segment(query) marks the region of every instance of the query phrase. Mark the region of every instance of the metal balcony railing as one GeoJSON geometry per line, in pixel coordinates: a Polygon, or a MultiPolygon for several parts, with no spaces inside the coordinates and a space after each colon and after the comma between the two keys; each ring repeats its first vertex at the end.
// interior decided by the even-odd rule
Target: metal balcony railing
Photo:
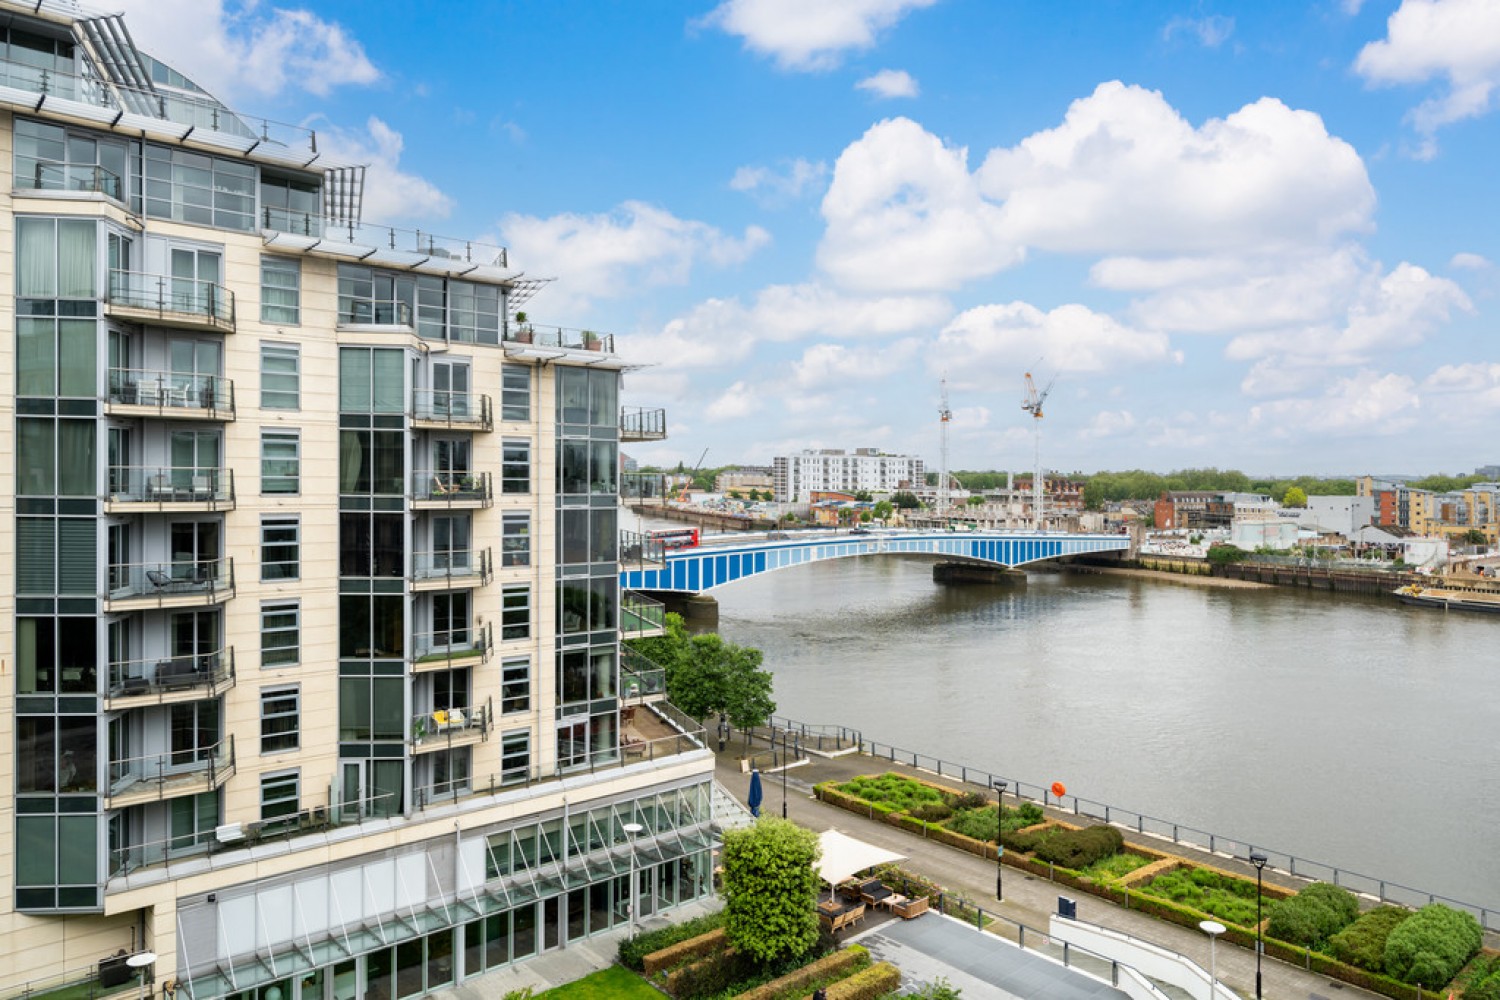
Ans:
{"type": "Polygon", "coordinates": [[[640,442],[666,439],[666,410],[661,408],[622,407],[619,420],[619,433],[622,441],[640,442]]]}
{"type": "Polygon", "coordinates": [[[106,497],[110,502],[151,504],[196,502],[201,503],[232,504],[235,499],[233,470],[208,467],[153,467],[117,466],[109,468],[106,497]]]}
{"type": "Polygon", "coordinates": [[[340,298],[337,321],[339,325],[366,325],[412,327],[412,306],[406,301],[340,298]]]}
{"type": "Polygon", "coordinates": [[[112,798],[144,789],[152,792],[159,798],[180,794],[192,794],[217,787],[220,780],[233,773],[235,767],[234,738],[232,734],[227,739],[207,748],[194,748],[110,761],[108,797],[112,798]]]}
{"type": "Polygon", "coordinates": [[[163,318],[194,318],[216,327],[232,329],[235,321],[235,298],[233,292],[213,282],[172,276],[120,270],[111,270],[105,305],[152,312],[163,318]]]}
{"type": "Polygon", "coordinates": [[[110,663],[107,698],[123,698],[156,695],[179,691],[201,689],[211,691],[231,685],[235,678],[234,650],[231,646],[211,653],[148,658],[110,663]]]}
{"type": "Polygon", "coordinates": [[[143,597],[152,598],[166,598],[186,596],[201,596],[210,601],[234,593],[233,558],[215,560],[120,564],[110,564],[108,599],[115,600],[143,597]]]}
{"type": "Polygon", "coordinates": [[[643,654],[628,646],[621,646],[621,671],[620,684],[622,700],[629,702],[639,702],[650,696],[666,694],[665,670],[643,654]]]}
{"type": "Polygon", "coordinates": [[[414,665],[429,664],[451,660],[468,659],[478,655],[487,661],[493,648],[492,630],[489,623],[483,625],[412,634],[410,659],[414,665]]]}
{"type": "Polygon", "coordinates": [[[14,187],[18,190],[64,191],[101,193],[118,201],[123,200],[124,188],[120,177],[100,166],[83,164],[73,164],[48,160],[25,161],[18,156],[17,170],[14,176],[14,187]]]}
{"type": "Polygon", "coordinates": [[[410,498],[415,501],[477,502],[487,505],[492,501],[490,473],[430,471],[414,471],[410,478],[410,498]]]}
{"type": "Polygon", "coordinates": [[[583,350],[615,353],[615,342],[613,334],[602,334],[589,330],[542,326],[528,323],[510,325],[505,332],[506,344],[531,345],[572,350],[583,350]]]}
{"type": "Polygon", "coordinates": [[[664,502],[668,494],[665,475],[661,473],[645,472],[622,472],[619,477],[619,494],[622,500],[646,500],[664,502]]]}
{"type": "Polygon", "coordinates": [[[665,546],[663,542],[638,532],[627,530],[621,530],[619,559],[621,564],[665,563],[665,546]]]}
{"type": "Polygon", "coordinates": [[[415,715],[411,720],[411,740],[414,745],[444,741],[453,736],[476,733],[482,735],[488,732],[491,722],[491,714],[487,706],[444,709],[415,715]]]}
{"type": "Polygon", "coordinates": [[[628,591],[622,594],[620,609],[620,630],[623,637],[658,631],[663,628],[666,609],[663,603],[635,592],[628,591]]]}
{"type": "Polygon", "coordinates": [[[213,414],[234,416],[235,404],[233,381],[223,376],[144,369],[111,368],[108,375],[107,402],[119,405],[152,407],[161,410],[206,410],[213,414]]]}
{"type": "MultiPolygon", "coordinates": [[[[264,230],[297,236],[314,237],[324,241],[336,241],[358,246],[386,249],[460,263],[502,268],[508,267],[508,253],[506,248],[474,241],[440,236],[427,232],[364,223],[344,218],[271,207],[262,209],[261,223],[264,230]]],[[[358,322],[380,322],[376,320],[361,320],[358,322]]]]}
{"type": "Polygon", "coordinates": [[[487,582],[493,574],[491,551],[488,547],[480,550],[451,550],[412,553],[412,580],[417,581],[478,578],[483,582],[487,582]]]}
{"type": "Polygon", "coordinates": [[[488,395],[428,389],[415,389],[412,396],[412,419],[416,421],[447,424],[459,429],[477,427],[487,430],[493,429],[493,417],[491,400],[488,395]]]}

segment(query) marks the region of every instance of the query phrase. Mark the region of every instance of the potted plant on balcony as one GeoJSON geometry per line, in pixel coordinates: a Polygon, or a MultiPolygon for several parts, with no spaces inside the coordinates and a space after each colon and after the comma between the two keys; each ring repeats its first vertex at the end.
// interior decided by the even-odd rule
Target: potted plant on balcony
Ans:
{"type": "Polygon", "coordinates": [[[534,334],[533,328],[529,321],[528,314],[524,311],[518,311],[515,316],[516,327],[514,333],[514,340],[519,343],[529,344],[533,342],[534,334]]]}
{"type": "Polygon", "coordinates": [[[583,346],[586,350],[597,351],[602,350],[602,340],[598,334],[591,330],[584,330],[582,333],[582,340],[583,346]]]}

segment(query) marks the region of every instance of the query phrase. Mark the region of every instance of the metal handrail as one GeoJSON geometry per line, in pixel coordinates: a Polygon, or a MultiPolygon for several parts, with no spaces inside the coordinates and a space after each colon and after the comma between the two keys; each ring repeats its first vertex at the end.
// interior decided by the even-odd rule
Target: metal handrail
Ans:
{"type": "Polygon", "coordinates": [[[164,791],[167,783],[173,779],[206,772],[210,786],[216,783],[220,771],[233,769],[235,765],[234,737],[231,733],[227,738],[210,747],[113,760],[109,761],[107,797],[117,796],[136,784],[156,785],[158,793],[164,791]]]}
{"type": "Polygon", "coordinates": [[[576,350],[601,351],[607,353],[615,353],[615,339],[613,334],[603,334],[590,330],[526,324],[508,324],[504,337],[506,344],[531,344],[537,346],[576,350]]]}
{"type": "Polygon", "coordinates": [[[88,164],[76,164],[44,159],[29,160],[34,168],[30,171],[18,170],[14,176],[14,187],[19,190],[72,191],[100,193],[119,201],[123,201],[123,184],[119,176],[101,166],[88,164]]]}
{"type": "Polygon", "coordinates": [[[482,705],[473,708],[447,709],[415,714],[410,720],[412,744],[419,745],[428,741],[441,739],[449,735],[477,730],[481,733],[489,732],[490,718],[486,707],[482,705]]]}
{"type": "Polygon", "coordinates": [[[412,565],[411,578],[415,581],[453,579],[466,579],[478,576],[481,580],[488,580],[492,573],[491,549],[487,547],[483,549],[448,550],[412,553],[412,565]]]}
{"type": "Polygon", "coordinates": [[[393,300],[359,299],[349,302],[349,311],[345,312],[341,303],[337,321],[339,325],[366,325],[412,327],[412,308],[409,302],[393,300]]]}
{"type": "Polygon", "coordinates": [[[417,470],[410,475],[411,499],[418,501],[431,500],[446,500],[451,501],[478,500],[486,502],[492,500],[491,487],[491,477],[489,472],[464,472],[417,470]]]}
{"type": "Polygon", "coordinates": [[[492,402],[488,395],[444,390],[424,389],[413,389],[411,419],[432,422],[443,422],[455,426],[481,425],[486,430],[493,428],[492,402]]]}
{"type": "Polygon", "coordinates": [[[649,695],[663,694],[666,690],[665,670],[643,654],[628,645],[621,645],[621,679],[620,683],[622,700],[634,700],[639,702],[649,695]]]}
{"type": "Polygon", "coordinates": [[[627,591],[621,596],[620,609],[620,633],[642,633],[663,628],[666,611],[665,603],[632,591],[627,591]]]}
{"type": "Polygon", "coordinates": [[[639,439],[644,438],[658,439],[666,437],[666,412],[665,408],[622,407],[619,418],[620,437],[635,436],[639,439]]]}
{"type": "Polygon", "coordinates": [[[106,296],[106,304],[156,311],[160,315],[196,316],[231,326],[235,320],[235,297],[233,292],[224,286],[206,280],[183,278],[169,275],[111,269],[106,296]]]}
{"type": "Polygon", "coordinates": [[[111,368],[109,372],[106,400],[111,404],[153,407],[159,409],[199,409],[235,413],[234,385],[232,380],[219,375],[175,372],[155,369],[111,368]]]}
{"type": "Polygon", "coordinates": [[[269,231],[416,254],[430,258],[501,268],[508,268],[508,250],[503,247],[469,240],[439,236],[428,232],[381,225],[366,224],[349,218],[267,207],[262,210],[262,227],[269,231]]]}
{"type": "Polygon", "coordinates": [[[623,528],[620,532],[619,553],[620,564],[633,563],[642,564],[649,563],[664,564],[666,551],[664,543],[645,534],[623,528]]]}
{"type": "Polygon", "coordinates": [[[410,659],[413,663],[447,659],[457,659],[480,655],[487,661],[493,649],[492,629],[490,622],[482,625],[463,628],[412,634],[410,659]],[[440,638],[447,641],[439,642],[440,638]]]}
{"type": "Polygon", "coordinates": [[[110,564],[108,598],[115,599],[144,596],[165,597],[199,594],[209,596],[234,591],[233,557],[217,560],[116,564],[110,564]]]}
{"type": "Polygon", "coordinates": [[[108,470],[106,498],[114,502],[144,503],[199,502],[232,503],[235,499],[234,469],[211,467],[164,467],[114,466],[108,470]]]}
{"type": "Polygon", "coordinates": [[[233,681],[235,677],[234,647],[225,647],[210,653],[181,656],[169,655],[110,663],[106,697],[115,698],[160,694],[177,690],[212,688],[225,681],[233,681]]]}

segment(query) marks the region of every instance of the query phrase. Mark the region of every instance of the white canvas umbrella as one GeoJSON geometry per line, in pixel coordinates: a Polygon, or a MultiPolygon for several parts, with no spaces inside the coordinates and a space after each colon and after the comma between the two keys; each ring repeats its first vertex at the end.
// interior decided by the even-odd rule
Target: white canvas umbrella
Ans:
{"type": "Polygon", "coordinates": [[[821,879],[833,886],[848,879],[857,872],[876,866],[903,860],[904,856],[867,843],[833,830],[820,834],[821,856],[817,864],[821,879]]]}

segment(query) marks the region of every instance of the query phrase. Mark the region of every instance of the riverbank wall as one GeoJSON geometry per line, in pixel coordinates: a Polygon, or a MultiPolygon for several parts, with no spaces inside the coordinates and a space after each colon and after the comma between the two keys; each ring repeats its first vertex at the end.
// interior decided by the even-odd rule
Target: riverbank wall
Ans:
{"type": "Polygon", "coordinates": [[[645,503],[637,502],[630,505],[632,511],[641,516],[688,523],[730,531],[762,531],[774,529],[778,524],[774,519],[751,517],[711,511],[692,510],[658,503],[645,503]]]}
{"type": "Polygon", "coordinates": [[[1237,563],[1213,564],[1206,559],[1189,557],[1140,555],[1133,559],[1112,559],[1080,557],[1069,565],[1086,570],[1131,571],[1158,576],[1163,574],[1217,580],[1348,593],[1387,595],[1399,587],[1414,583],[1431,586],[1433,578],[1408,572],[1369,571],[1249,560],[1237,563]]]}

